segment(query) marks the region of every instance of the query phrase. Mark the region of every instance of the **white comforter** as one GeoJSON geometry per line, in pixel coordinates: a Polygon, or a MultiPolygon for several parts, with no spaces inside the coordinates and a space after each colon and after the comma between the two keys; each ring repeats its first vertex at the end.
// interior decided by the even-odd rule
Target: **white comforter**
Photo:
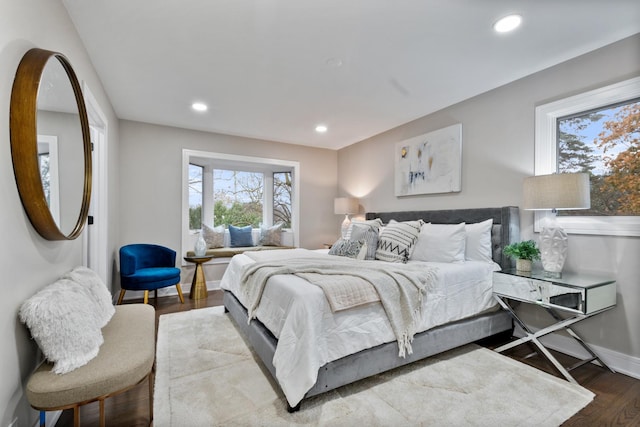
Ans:
{"type": "MultiPolygon", "coordinates": [[[[276,377],[290,405],[295,407],[316,381],[319,368],[327,363],[353,353],[396,340],[381,304],[375,303],[336,313],[332,313],[322,289],[297,276],[289,275],[277,275],[268,280],[255,316],[279,339],[273,361],[276,371],[276,377]]],[[[495,305],[492,295],[492,273],[497,265],[471,261],[459,264],[431,263],[423,264],[437,267],[437,279],[429,289],[423,303],[423,319],[418,331],[423,331],[439,325],[474,315],[495,305]]],[[[230,291],[246,306],[239,291],[243,265],[255,262],[254,258],[259,257],[259,262],[272,257],[277,259],[322,256],[332,256],[302,249],[267,251],[250,255],[237,255],[233,257],[221,281],[221,288],[230,291]]]]}

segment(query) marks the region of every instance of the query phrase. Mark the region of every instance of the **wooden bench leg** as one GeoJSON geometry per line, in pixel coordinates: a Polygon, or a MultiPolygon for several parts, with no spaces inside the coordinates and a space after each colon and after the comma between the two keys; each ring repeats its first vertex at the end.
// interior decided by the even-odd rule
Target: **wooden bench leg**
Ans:
{"type": "Polygon", "coordinates": [[[74,427],[80,427],[80,407],[77,405],[73,407],[74,419],[74,427]]]}
{"type": "Polygon", "coordinates": [[[105,427],[105,414],[104,399],[100,399],[99,402],[99,426],[101,427],[105,427]]]}
{"type": "Polygon", "coordinates": [[[150,417],[149,425],[151,426],[153,425],[153,421],[154,391],[154,373],[153,368],[148,377],[149,385],[149,419],[150,417]]]}

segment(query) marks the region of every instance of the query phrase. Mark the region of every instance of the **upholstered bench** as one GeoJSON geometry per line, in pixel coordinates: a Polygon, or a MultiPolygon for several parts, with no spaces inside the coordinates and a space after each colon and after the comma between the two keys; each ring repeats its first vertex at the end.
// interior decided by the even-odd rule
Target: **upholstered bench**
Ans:
{"type": "Polygon", "coordinates": [[[99,400],[100,410],[100,425],[105,426],[104,411],[104,402],[106,398],[127,390],[147,379],[149,383],[149,408],[150,420],[153,420],[153,367],[155,356],[155,309],[147,304],[128,304],[117,306],[114,316],[102,330],[104,341],[97,356],[85,365],[65,374],[56,374],[52,372],[52,364],[44,363],[31,375],[26,387],[26,394],[29,402],[36,410],[47,411],[74,408],[74,425],[79,425],[79,406],[99,400]]]}
{"type": "Polygon", "coordinates": [[[40,424],[45,425],[45,411],[55,411],[74,408],[74,426],[80,425],[80,407],[91,402],[99,401],[100,426],[105,426],[104,400],[129,389],[146,380],[149,384],[149,404],[150,424],[153,419],[153,369],[155,357],[155,308],[146,304],[128,304],[114,307],[111,294],[96,273],[84,267],[78,267],[39,291],[22,304],[19,315],[22,322],[26,324],[45,357],[44,361],[32,374],[26,384],[25,394],[31,406],[40,411],[40,424]]]}
{"type": "MultiPolygon", "coordinates": [[[[246,247],[225,247],[208,249],[205,254],[205,256],[210,256],[214,258],[229,258],[235,256],[233,255],[241,254],[248,251],[262,251],[266,250],[287,249],[294,249],[294,246],[248,246],[246,247]]],[[[194,251],[187,251],[187,256],[190,257],[196,256],[194,251]]]]}

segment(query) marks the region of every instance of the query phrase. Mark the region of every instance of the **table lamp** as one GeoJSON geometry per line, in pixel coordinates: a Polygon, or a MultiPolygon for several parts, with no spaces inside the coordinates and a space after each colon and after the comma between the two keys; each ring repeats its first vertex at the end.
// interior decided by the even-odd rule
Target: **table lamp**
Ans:
{"type": "Polygon", "coordinates": [[[589,173],[560,173],[558,174],[541,175],[525,178],[523,186],[523,209],[530,210],[551,210],[551,216],[547,216],[542,222],[542,230],[540,236],[540,242],[541,260],[546,276],[559,278],[568,253],[568,235],[556,220],[556,210],[590,209],[590,188],[589,173]]]}
{"type": "Polygon", "coordinates": [[[359,202],[357,198],[346,197],[334,198],[334,214],[344,214],[345,218],[342,224],[341,229],[341,234],[344,239],[351,222],[349,216],[349,214],[357,213],[359,209],[359,202]]]}

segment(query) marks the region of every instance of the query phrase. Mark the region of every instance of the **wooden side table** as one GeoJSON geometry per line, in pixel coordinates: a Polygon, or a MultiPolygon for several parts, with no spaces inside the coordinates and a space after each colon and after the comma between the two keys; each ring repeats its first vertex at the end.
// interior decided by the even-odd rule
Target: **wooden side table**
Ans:
{"type": "Polygon", "coordinates": [[[190,299],[194,299],[197,300],[206,298],[208,295],[205,276],[204,271],[202,264],[211,260],[214,256],[203,256],[199,257],[195,256],[185,256],[184,260],[195,264],[195,270],[192,282],[190,293],[190,299]]]}

